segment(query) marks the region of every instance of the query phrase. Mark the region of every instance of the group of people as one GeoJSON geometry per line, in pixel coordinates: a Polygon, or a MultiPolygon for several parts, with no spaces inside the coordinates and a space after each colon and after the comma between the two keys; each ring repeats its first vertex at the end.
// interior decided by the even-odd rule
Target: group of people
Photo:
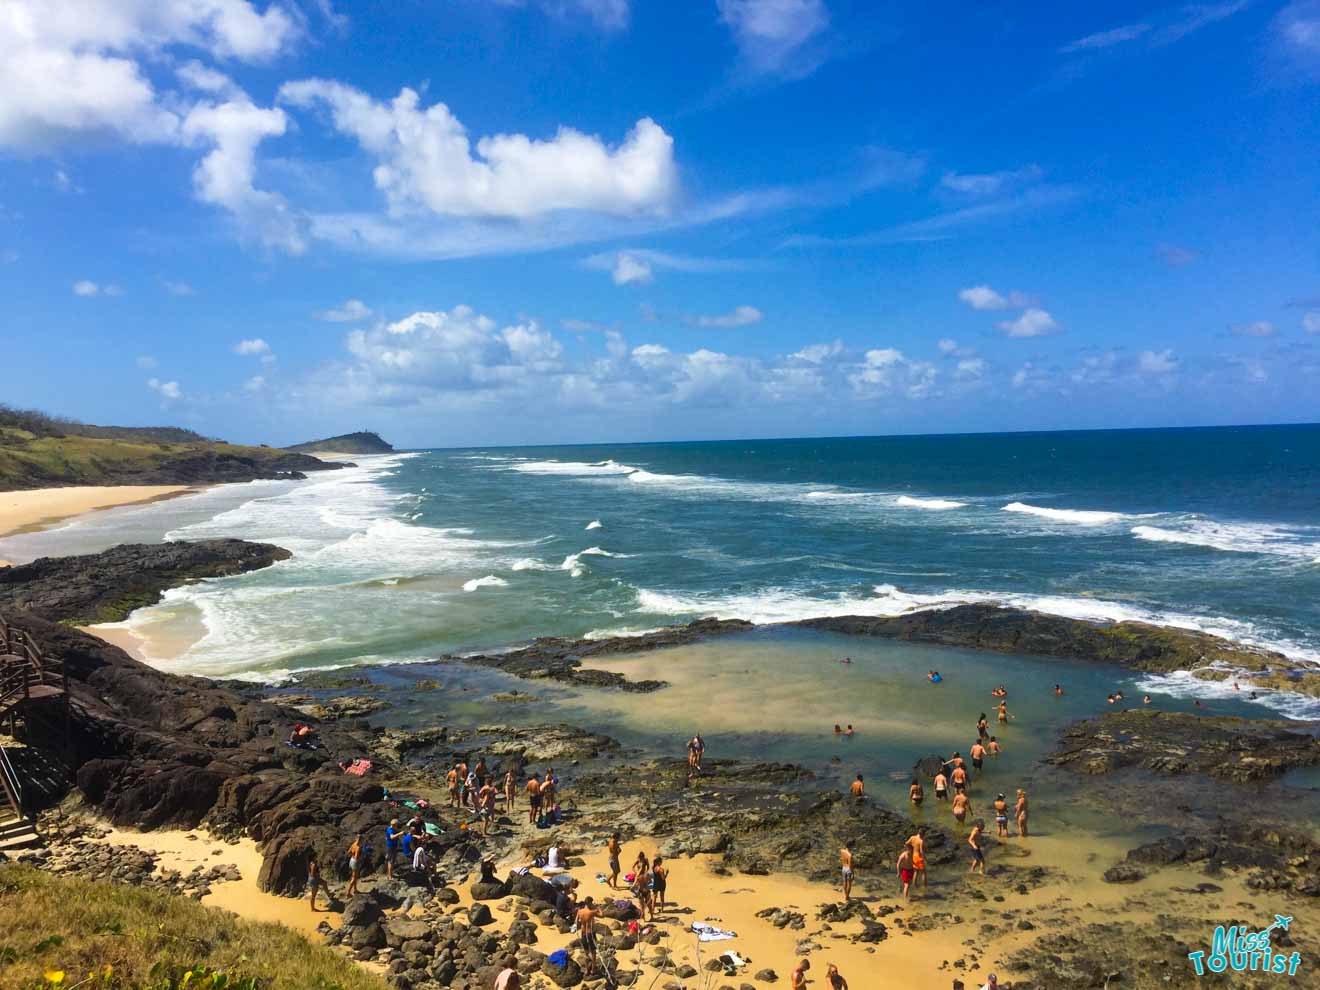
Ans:
{"type": "Polygon", "coordinates": [[[510,767],[500,779],[490,772],[483,757],[479,757],[471,767],[464,759],[457,760],[446,775],[450,807],[457,809],[469,808],[478,817],[482,836],[489,835],[493,823],[497,802],[502,801],[507,812],[513,808],[516,785],[515,771],[510,767]]]}

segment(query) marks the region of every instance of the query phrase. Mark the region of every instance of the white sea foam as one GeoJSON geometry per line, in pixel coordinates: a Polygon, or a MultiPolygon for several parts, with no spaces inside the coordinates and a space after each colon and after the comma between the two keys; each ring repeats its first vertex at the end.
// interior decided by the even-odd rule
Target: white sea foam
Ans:
{"type": "Polygon", "coordinates": [[[487,575],[483,577],[469,580],[462,585],[464,592],[474,592],[481,588],[492,587],[508,587],[508,581],[495,575],[487,575]]]}
{"type": "Polygon", "coordinates": [[[1136,621],[1209,633],[1247,646],[1276,651],[1303,663],[1320,665],[1320,651],[1262,630],[1254,623],[1217,616],[1200,616],[1093,598],[950,589],[935,593],[907,592],[890,583],[875,586],[870,595],[846,594],[818,596],[787,588],[769,588],[757,592],[725,596],[704,596],[637,589],[637,613],[691,617],[743,618],[758,623],[776,623],[841,615],[892,616],[919,609],[951,607],[962,604],[991,603],[1095,622],[1136,621]]]}
{"type": "Polygon", "coordinates": [[[1149,541],[1201,547],[1227,552],[1277,555],[1320,564],[1320,542],[1316,542],[1316,530],[1311,527],[1295,529],[1263,523],[1231,523],[1192,518],[1178,528],[1158,527],[1145,525],[1133,527],[1131,531],[1136,538],[1149,541]]]}
{"type": "Polygon", "coordinates": [[[1320,719],[1320,699],[1296,692],[1281,691],[1254,686],[1245,676],[1240,680],[1241,690],[1233,690],[1231,679],[1224,681],[1207,680],[1196,676],[1193,671],[1176,671],[1166,674],[1143,674],[1135,684],[1136,689],[1144,693],[1164,694],[1176,697],[1209,700],[1213,711],[1213,700],[1230,700],[1235,702],[1258,703],[1291,719],[1312,720],[1320,719]],[[1258,695],[1255,699],[1250,698],[1251,693],[1258,695]]]}
{"type": "Polygon", "coordinates": [[[1115,523],[1127,518],[1124,513],[1109,511],[1061,509],[1037,506],[1021,502],[1013,502],[1003,506],[1002,511],[1026,514],[1056,522],[1080,525],[1097,526],[1115,523]]]}
{"type": "Polygon", "coordinates": [[[665,626],[660,627],[638,628],[627,627],[594,629],[585,633],[582,638],[589,640],[598,640],[616,638],[632,638],[645,636],[650,634],[664,631],[665,626]]]}
{"type": "Polygon", "coordinates": [[[511,566],[512,571],[527,571],[531,570],[542,571],[558,570],[558,565],[549,564],[539,559],[528,557],[517,559],[511,566]]]}
{"type": "Polygon", "coordinates": [[[548,475],[584,476],[628,475],[640,470],[635,467],[610,460],[598,462],[565,462],[551,460],[547,461],[532,461],[509,463],[509,470],[525,473],[548,475]]]}
{"type": "Polygon", "coordinates": [[[586,572],[585,567],[581,562],[581,558],[585,556],[598,556],[614,558],[626,558],[632,555],[613,553],[594,545],[574,554],[569,554],[559,566],[560,570],[567,571],[575,578],[583,576],[586,572]]]}
{"type": "Polygon", "coordinates": [[[935,511],[956,509],[966,507],[967,503],[955,500],[935,498],[922,498],[900,495],[894,499],[896,505],[904,507],[935,511]]]}
{"type": "Polygon", "coordinates": [[[600,520],[593,520],[584,528],[589,531],[602,528],[603,524],[600,520]]]}

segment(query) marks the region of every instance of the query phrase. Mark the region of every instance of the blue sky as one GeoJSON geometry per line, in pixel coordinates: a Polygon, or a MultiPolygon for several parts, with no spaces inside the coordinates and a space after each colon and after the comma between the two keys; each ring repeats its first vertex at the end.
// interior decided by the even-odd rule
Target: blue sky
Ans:
{"type": "Polygon", "coordinates": [[[326,0],[0,0],[0,288],[3,292],[4,400],[103,423],[180,423],[227,439],[283,443],[367,426],[406,446],[1314,421],[1320,404],[1320,1],[1073,5],[1017,3],[882,5],[831,0],[405,0],[385,5],[326,0]]]}

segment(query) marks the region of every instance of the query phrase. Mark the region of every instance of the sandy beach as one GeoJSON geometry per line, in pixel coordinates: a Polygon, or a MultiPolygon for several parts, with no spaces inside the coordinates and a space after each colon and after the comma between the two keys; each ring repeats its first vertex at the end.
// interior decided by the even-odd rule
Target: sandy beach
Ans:
{"type": "Polygon", "coordinates": [[[178,496],[197,489],[181,485],[159,486],[84,486],[0,492],[0,536],[40,529],[59,521],[91,511],[125,505],[155,501],[178,496]]]}

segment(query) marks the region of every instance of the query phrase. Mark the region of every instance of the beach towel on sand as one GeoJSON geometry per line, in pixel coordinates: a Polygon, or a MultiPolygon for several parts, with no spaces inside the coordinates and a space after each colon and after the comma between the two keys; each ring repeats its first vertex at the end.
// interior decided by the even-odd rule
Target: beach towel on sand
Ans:
{"type": "Polygon", "coordinates": [[[690,929],[699,936],[699,941],[706,942],[729,940],[737,937],[735,933],[724,930],[705,922],[693,922],[690,929]]]}
{"type": "Polygon", "coordinates": [[[344,772],[349,775],[364,776],[372,767],[372,761],[363,759],[357,759],[349,766],[345,767],[344,772]]]}

